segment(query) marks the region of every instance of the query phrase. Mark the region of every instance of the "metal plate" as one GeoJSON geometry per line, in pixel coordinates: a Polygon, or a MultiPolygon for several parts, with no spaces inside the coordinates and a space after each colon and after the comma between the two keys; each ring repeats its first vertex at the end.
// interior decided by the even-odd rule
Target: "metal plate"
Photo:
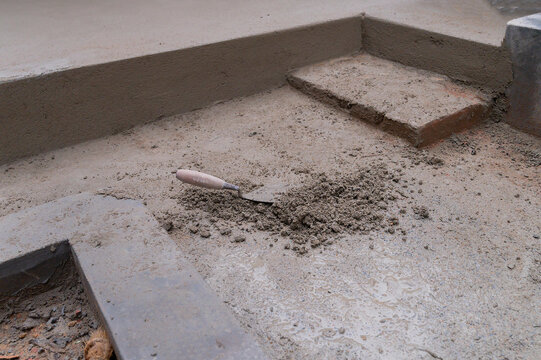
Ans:
{"type": "Polygon", "coordinates": [[[269,184],[248,193],[242,194],[242,198],[252,201],[271,204],[281,195],[287,191],[290,185],[280,184],[269,184]]]}

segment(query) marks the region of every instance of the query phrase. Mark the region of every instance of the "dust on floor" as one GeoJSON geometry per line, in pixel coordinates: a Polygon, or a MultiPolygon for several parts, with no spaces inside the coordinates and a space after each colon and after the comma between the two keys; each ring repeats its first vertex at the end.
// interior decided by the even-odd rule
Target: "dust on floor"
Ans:
{"type": "Polygon", "coordinates": [[[253,334],[272,359],[296,359],[497,358],[535,359],[541,348],[541,287],[539,282],[541,245],[540,241],[541,195],[540,140],[516,131],[505,124],[489,121],[470,131],[421,150],[285,87],[150,124],[118,135],[22,160],[0,168],[0,216],[80,191],[104,193],[121,198],[141,198],[249,333],[253,334]],[[177,181],[173,173],[179,168],[196,169],[254,187],[271,183],[300,184],[272,209],[237,200],[233,195],[193,189],[177,181]],[[311,199],[310,187],[322,195],[327,187],[330,193],[343,190],[348,197],[332,196],[311,199]],[[355,186],[368,197],[365,208],[354,198],[355,186]],[[382,177],[367,175],[366,169],[389,173],[382,177]],[[381,226],[369,221],[372,214],[381,219],[381,226]],[[337,215],[328,204],[337,201],[337,215]],[[315,213],[322,212],[326,215],[316,219],[315,213]]]}

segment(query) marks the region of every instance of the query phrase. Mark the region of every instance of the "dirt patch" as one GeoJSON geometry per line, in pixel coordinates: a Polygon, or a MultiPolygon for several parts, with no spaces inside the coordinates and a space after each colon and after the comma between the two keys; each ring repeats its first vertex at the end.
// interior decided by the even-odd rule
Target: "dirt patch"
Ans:
{"type": "Polygon", "coordinates": [[[84,292],[83,286],[77,275],[74,273],[60,285],[36,295],[25,295],[0,303],[0,356],[18,355],[20,359],[59,359],[66,360],[83,359],[84,342],[88,339],[89,335],[99,324],[91,309],[84,292]]]}
{"type": "Polygon", "coordinates": [[[482,151],[487,151],[487,144],[481,137],[485,135],[491,138],[491,146],[496,149],[490,150],[491,154],[495,151],[499,152],[498,157],[502,157],[509,158],[515,165],[522,166],[529,168],[537,168],[541,167],[541,152],[539,139],[515,129],[503,121],[505,113],[503,110],[498,111],[498,99],[490,118],[485,122],[482,132],[480,127],[475,131],[452,135],[444,142],[444,146],[457,152],[463,154],[479,155],[482,151]]]}
{"type": "MultiPolygon", "coordinates": [[[[213,227],[223,235],[231,235],[231,229],[240,224],[251,224],[249,231],[255,229],[268,232],[291,240],[285,247],[301,254],[323,245],[329,245],[342,234],[367,233],[373,231],[384,230],[393,233],[398,230],[399,220],[389,209],[398,198],[404,197],[396,185],[400,182],[402,170],[389,170],[384,164],[380,163],[361,168],[352,173],[330,176],[322,173],[316,174],[308,174],[302,186],[291,190],[284,194],[272,205],[258,204],[238,198],[234,193],[210,191],[197,188],[188,188],[179,196],[178,201],[186,210],[176,221],[186,224],[187,229],[204,237],[210,237],[209,227],[213,227]],[[205,225],[204,220],[208,219],[209,223],[205,225]]],[[[244,237],[236,235],[232,238],[231,242],[243,242],[244,237]]]]}

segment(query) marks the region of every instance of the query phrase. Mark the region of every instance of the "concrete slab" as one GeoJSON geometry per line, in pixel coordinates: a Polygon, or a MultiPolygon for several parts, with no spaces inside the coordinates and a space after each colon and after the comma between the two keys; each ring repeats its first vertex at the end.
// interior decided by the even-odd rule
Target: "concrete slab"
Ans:
{"type": "Polygon", "coordinates": [[[407,139],[416,146],[423,146],[446,137],[453,133],[466,129],[484,118],[488,113],[488,103],[481,93],[471,88],[457,85],[444,76],[406,66],[366,54],[334,60],[303,68],[292,73],[289,77],[289,81],[294,87],[323,101],[334,105],[358,118],[380,126],[383,130],[407,139]]]}
{"type": "Polygon", "coordinates": [[[120,359],[207,359],[211,358],[230,359],[262,359],[266,358],[255,341],[243,331],[224,305],[208,287],[165,232],[139,202],[85,194],[81,194],[61,199],[0,218],[0,264],[0,282],[15,270],[13,264],[20,265],[18,271],[23,271],[28,268],[27,261],[16,260],[29,251],[41,256],[31,258],[42,261],[44,252],[52,258],[59,255],[49,249],[60,239],[68,239],[84,283],[113,341],[116,355],[120,359]]]}
{"type": "Polygon", "coordinates": [[[68,4],[61,0],[29,1],[7,0],[0,3],[0,46],[2,53],[0,60],[0,81],[26,77],[192,47],[246,37],[355,16],[363,12],[391,21],[457,37],[498,46],[503,38],[506,23],[511,17],[501,15],[482,0],[353,0],[343,0],[331,2],[321,0],[275,1],[255,1],[235,0],[226,2],[214,0],[165,0],[158,3],[141,0],[93,1],[89,3],[73,2],[68,4]]]}
{"type": "Polygon", "coordinates": [[[506,34],[506,45],[510,50],[513,63],[513,82],[509,90],[509,97],[510,107],[507,117],[507,122],[520,129],[541,137],[541,13],[540,13],[509,21],[506,34]]]}
{"type": "Polygon", "coordinates": [[[287,86],[149,124],[126,132],[0,166],[0,216],[83,191],[108,193],[120,198],[138,198],[147,203],[146,207],[169,231],[170,236],[245,329],[256,338],[271,359],[435,359],[426,350],[444,359],[510,358],[537,359],[540,352],[541,298],[541,140],[504,124],[489,122],[422,150],[287,86]],[[339,238],[330,247],[311,249],[304,257],[284,248],[291,239],[257,229],[257,224],[233,221],[208,222],[208,212],[198,209],[187,210],[183,201],[191,192],[171,174],[179,168],[199,169],[224,178],[254,185],[275,182],[302,184],[312,175],[354,174],[373,163],[386,164],[393,173],[400,172],[396,186],[403,194],[396,202],[397,208],[388,207],[384,216],[396,216],[404,233],[382,231],[339,238]],[[197,222],[210,231],[209,239],[191,233],[189,228],[197,222]],[[412,207],[425,205],[431,217],[417,220],[412,207]],[[243,243],[231,242],[238,234],[247,237],[243,243]],[[219,233],[230,228],[230,236],[219,233]]]}

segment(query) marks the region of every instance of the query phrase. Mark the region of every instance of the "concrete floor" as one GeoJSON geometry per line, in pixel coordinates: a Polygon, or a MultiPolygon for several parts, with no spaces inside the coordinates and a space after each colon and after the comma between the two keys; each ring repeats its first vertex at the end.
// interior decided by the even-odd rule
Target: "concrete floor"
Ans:
{"type": "Polygon", "coordinates": [[[541,244],[541,182],[541,140],[516,131],[502,123],[489,122],[420,152],[404,142],[285,87],[156,122],[121,134],[46,153],[0,167],[0,216],[81,191],[111,194],[119,198],[141,198],[163,224],[171,224],[171,236],[210,285],[273,359],[314,359],[481,358],[536,359],[541,350],[541,244]],[[407,196],[388,208],[388,214],[396,214],[406,235],[377,232],[344,236],[329,246],[311,250],[304,257],[284,248],[287,238],[256,230],[249,224],[227,224],[235,234],[245,234],[246,242],[234,243],[211,225],[209,239],[190,234],[188,220],[207,223],[206,214],[186,210],[179,196],[187,189],[172,174],[177,168],[190,167],[231,179],[262,183],[271,179],[293,182],[302,180],[305,172],[349,172],[372,163],[385,163],[390,168],[404,171],[398,185],[407,196]],[[411,209],[416,204],[429,208],[430,219],[417,219],[411,209]],[[444,163],[436,166],[426,158],[438,158],[444,163]]]}
{"type": "Polygon", "coordinates": [[[227,2],[214,0],[164,0],[157,2],[137,0],[70,2],[55,0],[8,0],[0,2],[0,48],[3,54],[0,58],[0,81],[46,73],[212,43],[357,15],[363,12],[376,17],[456,37],[499,46],[504,36],[506,23],[514,15],[502,15],[484,0],[345,0],[329,2],[320,0],[278,1],[256,1],[236,0],[227,2]]]}
{"type": "MultiPolygon", "coordinates": [[[[472,130],[419,152],[408,144],[322,104],[287,87],[283,87],[164,120],[115,135],[27,158],[0,167],[0,216],[83,191],[144,200],[150,210],[166,227],[180,248],[244,326],[274,359],[302,359],[491,358],[536,359],[541,350],[541,240],[541,140],[521,133],[504,124],[489,121],[472,130]],[[270,178],[287,182],[302,181],[304,172],[349,172],[374,162],[403,172],[399,185],[407,195],[386,211],[398,216],[404,233],[375,232],[365,235],[355,234],[342,237],[329,246],[309,251],[304,257],[284,248],[287,238],[253,229],[250,224],[227,224],[235,234],[246,234],[246,242],[233,243],[210,224],[210,238],[190,234],[188,221],[209,222],[204,213],[187,210],[179,198],[186,188],[171,175],[179,167],[197,168],[231,179],[263,183],[270,178]],[[411,208],[418,203],[429,208],[430,219],[417,219],[411,208]],[[425,160],[441,158],[441,166],[425,160]]],[[[360,12],[432,31],[492,45],[500,45],[509,15],[501,15],[482,0],[368,0],[272,2],[242,1],[163,1],[159,3],[119,0],[115,2],[69,3],[53,0],[44,2],[7,0],[0,4],[0,47],[7,56],[0,57],[0,81],[184,48],[355,15],[360,12]]]]}

